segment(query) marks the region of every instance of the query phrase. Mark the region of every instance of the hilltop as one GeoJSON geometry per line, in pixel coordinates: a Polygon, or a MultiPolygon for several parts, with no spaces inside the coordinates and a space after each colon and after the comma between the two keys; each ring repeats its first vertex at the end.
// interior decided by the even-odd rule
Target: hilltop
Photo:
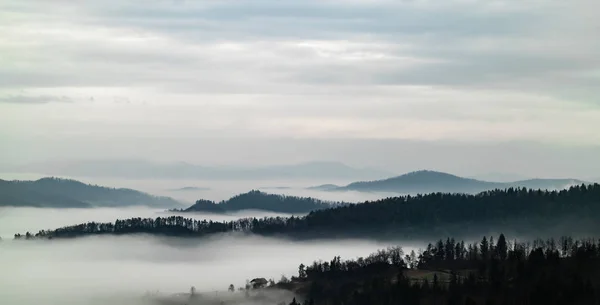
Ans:
{"type": "Polygon", "coordinates": [[[195,204],[188,208],[183,210],[183,212],[210,212],[217,213],[232,212],[244,210],[261,210],[282,213],[307,213],[316,210],[329,208],[346,204],[339,202],[328,202],[308,197],[302,197],[278,195],[265,193],[257,190],[254,190],[247,193],[244,193],[218,203],[207,200],[198,200],[195,204]]]}

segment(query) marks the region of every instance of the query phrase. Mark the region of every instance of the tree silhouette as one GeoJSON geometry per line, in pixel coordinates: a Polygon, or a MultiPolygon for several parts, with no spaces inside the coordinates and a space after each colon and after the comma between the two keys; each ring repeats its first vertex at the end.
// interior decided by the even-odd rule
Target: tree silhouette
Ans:
{"type": "Polygon", "coordinates": [[[496,251],[499,259],[504,260],[506,260],[508,251],[508,248],[506,240],[504,234],[500,234],[496,248],[496,251]]]}

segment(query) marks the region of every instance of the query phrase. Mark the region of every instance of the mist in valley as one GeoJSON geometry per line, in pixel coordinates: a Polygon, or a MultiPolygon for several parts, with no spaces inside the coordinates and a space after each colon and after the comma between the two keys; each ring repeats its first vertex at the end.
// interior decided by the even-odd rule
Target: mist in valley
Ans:
{"type": "Polygon", "coordinates": [[[285,240],[235,235],[217,236],[205,239],[178,239],[140,236],[94,237],[72,240],[24,242],[5,240],[0,245],[0,264],[3,274],[0,278],[0,296],[10,304],[37,304],[41,299],[46,304],[63,304],[67,300],[89,301],[119,297],[135,299],[149,293],[163,295],[185,292],[193,285],[200,294],[227,294],[227,286],[243,287],[247,281],[257,277],[279,280],[283,274],[288,277],[296,274],[300,263],[308,264],[317,259],[329,260],[338,254],[344,258],[353,258],[366,255],[388,245],[362,240],[295,242],[285,240]]]}
{"type": "MultiPolygon", "coordinates": [[[[65,209],[1,208],[0,213],[0,235],[4,239],[0,243],[0,298],[8,304],[138,304],[153,304],[141,298],[148,293],[168,296],[174,293],[186,293],[193,285],[199,294],[221,298],[238,296],[243,300],[243,293],[228,294],[227,286],[243,287],[247,281],[258,277],[271,278],[277,281],[284,275],[290,277],[297,274],[299,263],[309,264],[316,260],[329,260],[338,255],[345,259],[368,255],[378,249],[401,244],[407,252],[419,245],[363,240],[315,240],[304,242],[236,234],[216,235],[207,238],[193,239],[139,235],[91,237],[76,239],[58,240],[18,241],[12,240],[13,233],[52,228],[89,221],[113,221],[118,218],[137,217],[155,217],[166,213],[162,211],[142,208],[118,209],[101,208],[93,209],[65,209]]],[[[187,215],[198,219],[229,220],[244,217],[274,216],[276,214],[254,211],[224,215],[202,214],[187,215]]],[[[285,298],[276,301],[290,301],[287,291],[285,298]]]]}
{"type": "MultiPolygon", "coordinates": [[[[111,177],[93,177],[65,176],[57,175],[61,178],[72,179],[88,184],[95,184],[108,187],[121,188],[129,188],[155,195],[171,197],[185,204],[190,205],[200,198],[217,202],[228,199],[233,196],[256,189],[269,193],[294,196],[309,197],[329,201],[362,202],[369,200],[375,200],[398,195],[397,193],[376,192],[376,193],[352,191],[332,192],[317,190],[308,188],[318,185],[329,184],[344,185],[356,181],[350,178],[345,180],[335,179],[282,179],[272,180],[268,179],[214,180],[186,179],[138,179],[111,177]]],[[[36,180],[49,175],[34,173],[0,173],[1,178],[7,180],[36,180]]]]}

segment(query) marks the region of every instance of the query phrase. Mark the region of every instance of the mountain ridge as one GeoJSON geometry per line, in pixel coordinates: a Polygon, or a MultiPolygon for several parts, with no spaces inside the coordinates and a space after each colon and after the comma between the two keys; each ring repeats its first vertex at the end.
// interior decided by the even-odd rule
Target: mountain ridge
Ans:
{"type": "Polygon", "coordinates": [[[180,206],[179,202],[169,197],[155,196],[132,189],[122,188],[112,188],[88,184],[76,180],[51,177],[46,177],[36,180],[16,180],[10,181],[4,180],[0,180],[0,206],[52,207],[57,208],[80,208],[103,207],[114,207],[135,206],[137,205],[160,208],[166,208],[180,206]]]}
{"type": "Polygon", "coordinates": [[[576,179],[543,179],[539,178],[508,182],[492,182],[462,177],[444,172],[429,170],[420,170],[385,179],[368,181],[359,181],[348,184],[344,186],[334,187],[334,185],[324,185],[312,187],[314,189],[318,189],[330,191],[350,191],[373,192],[387,192],[412,194],[420,193],[420,194],[437,192],[448,193],[465,193],[474,194],[488,190],[521,187],[532,189],[563,189],[573,185],[577,185],[586,184],[587,182],[576,179]]]}

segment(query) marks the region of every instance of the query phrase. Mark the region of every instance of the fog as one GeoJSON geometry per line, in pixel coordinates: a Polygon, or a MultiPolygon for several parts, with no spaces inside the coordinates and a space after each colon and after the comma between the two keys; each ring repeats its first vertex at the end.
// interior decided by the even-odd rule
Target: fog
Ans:
{"type": "MultiPolygon", "coordinates": [[[[232,234],[193,239],[166,238],[143,235],[90,237],[68,240],[13,241],[11,235],[18,232],[50,228],[92,220],[107,221],[134,216],[154,217],[162,212],[156,210],[136,208],[128,209],[66,209],[2,208],[0,212],[0,234],[4,238],[0,245],[0,300],[4,304],[93,304],[101,303],[130,304],[148,292],[165,294],[187,292],[192,285],[202,294],[225,293],[230,283],[238,287],[245,285],[246,280],[258,277],[272,278],[278,281],[283,274],[289,277],[296,274],[298,265],[320,259],[329,260],[338,254],[346,259],[366,255],[392,244],[365,240],[326,240],[303,242],[232,234]]],[[[250,211],[244,214],[226,215],[194,214],[193,218],[209,218],[215,220],[233,219],[242,216],[262,216],[257,212],[250,211]]],[[[403,245],[407,253],[413,248],[403,245]]]]}
{"type": "Polygon", "coordinates": [[[0,297],[8,304],[32,304],[41,297],[52,304],[68,299],[87,300],[111,297],[116,295],[131,296],[141,296],[148,292],[174,293],[188,291],[192,285],[201,293],[226,290],[229,284],[242,287],[248,279],[263,277],[278,280],[284,275],[290,276],[296,274],[299,263],[309,263],[317,259],[330,259],[338,254],[347,259],[365,255],[387,245],[372,242],[355,240],[333,242],[327,241],[305,243],[255,237],[233,236],[229,235],[200,240],[161,238],[147,236],[101,237],[54,241],[4,241],[0,246],[0,264],[3,274],[0,278],[0,297]]]}
{"type": "MultiPolygon", "coordinates": [[[[134,179],[103,177],[82,177],[60,176],[64,178],[74,179],[85,183],[118,188],[130,188],[156,195],[172,197],[185,203],[190,204],[199,199],[204,199],[216,201],[226,200],[235,195],[257,189],[271,193],[307,197],[311,197],[323,200],[333,201],[362,202],[369,200],[374,200],[399,195],[390,193],[371,193],[350,191],[346,192],[330,192],[306,189],[310,187],[325,184],[347,185],[355,180],[306,179],[250,180],[202,180],[180,179],[134,179]],[[183,187],[194,187],[203,189],[180,191],[183,187]]],[[[0,173],[1,179],[10,180],[35,180],[49,175],[32,173],[0,173]]]]}

